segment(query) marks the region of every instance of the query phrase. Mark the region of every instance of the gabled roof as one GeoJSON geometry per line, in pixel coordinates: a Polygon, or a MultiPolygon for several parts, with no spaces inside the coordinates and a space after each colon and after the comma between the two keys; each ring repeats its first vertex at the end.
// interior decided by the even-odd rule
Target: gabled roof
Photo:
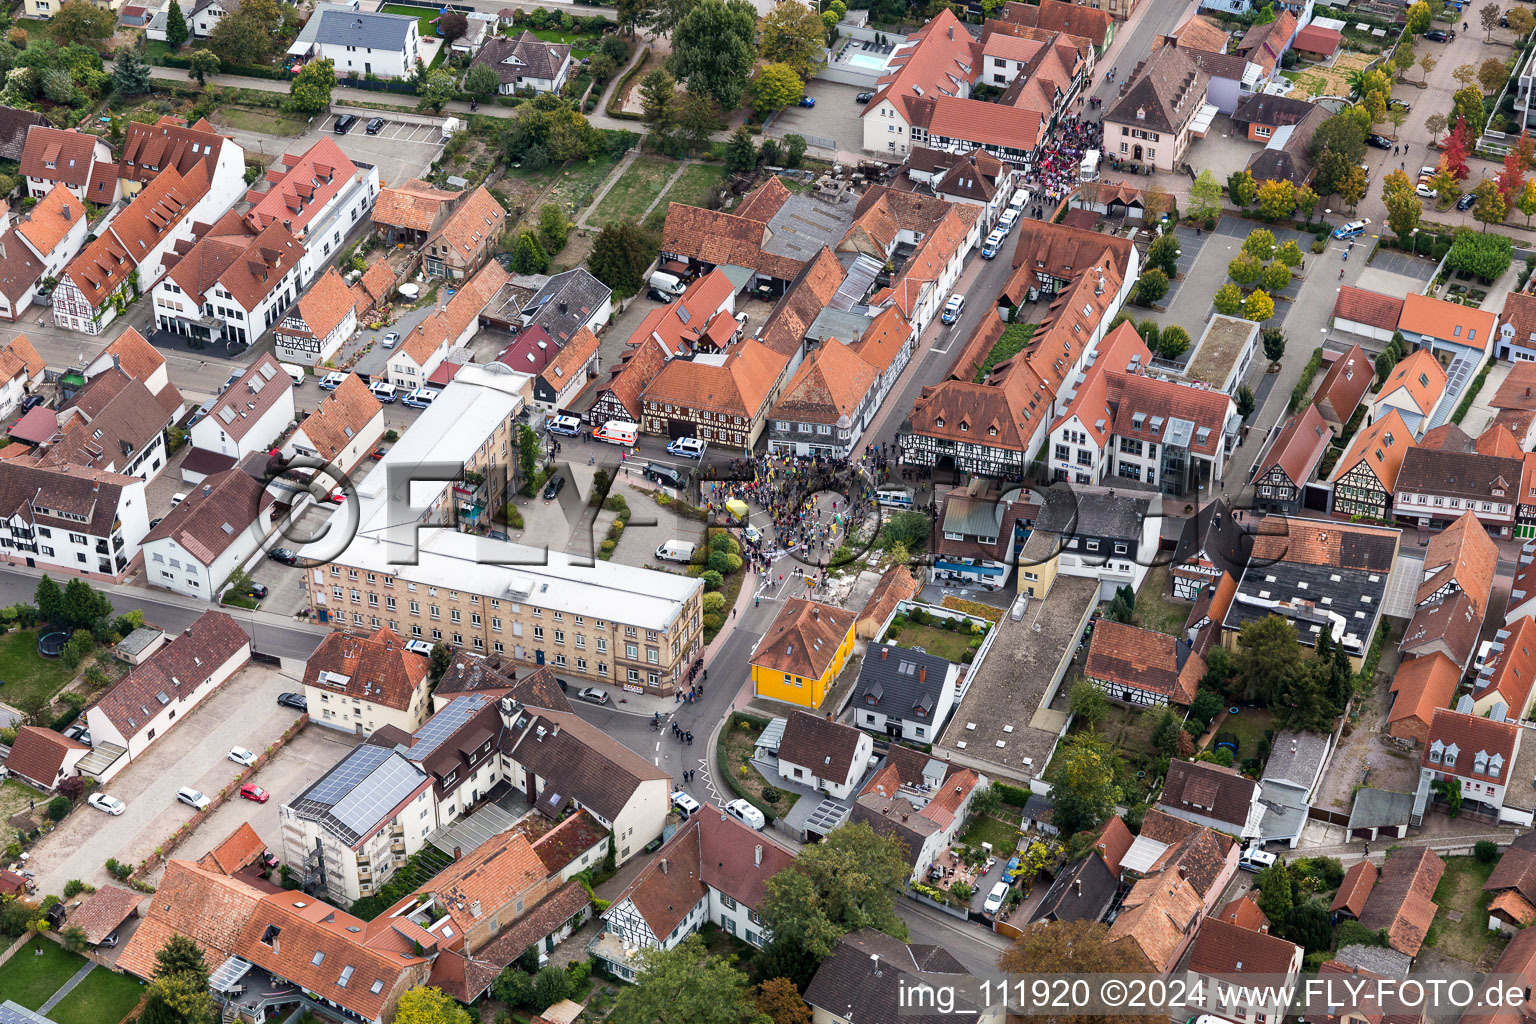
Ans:
{"type": "Polygon", "coordinates": [[[205,566],[209,566],[238,539],[242,538],[261,513],[274,499],[266,492],[263,482],[239,466],[204,478],[144,539],[144,544],[169,538],[205,566]]]}
{"type": "Polygon", "coordinates": [[[1229,901],[1211,917],[1249,931],[1266,932],[1270,929],[1271,923],[1250,893],[1229,901]]]}
{"type": "Polygon", "coordinates": [[[284,319],[278,329],[279,334],[297,337],[310,337],[321,340],[327,338],[355,309],[354,294],[332,265],[326,270],[305,295],[299,299],[295,311],[284,319]]]}
{"type": "Polygon", "coordinates": [[[1482,309],[1427,296],[1410,291],[1405,297],[1400,327],[1450,343],[1485,351],[1494,335],[1497,321],[1494,313],[1482,309]]]}
{"type": "Polygon", "coordinates": [[[1174,429],[1174,421],[1183,420],[1189,423],[1189,437],[1184,441],[1190,451],[1213,457],[1221,450],[1227,421],[1235,414],[1235,403],[1226,393],[1205,387],[1136,374],[1110,374],[1106,396],[1114,410],[1113,433],[1118,436],[1162,444],[1167,442],[1174,429]]]}
{"type": "Polygon", "coordinates": [[[1336,483],[1347,473],[1363,462],[1376,477],[1386,493],[1392,494],[1405,455],[1416,446],[1412,433],[1407,427],[1396,408],[1390,408],[1386,415],[1358,431],[1349,448],[1336,464],[1329,480],[1336,483]]]}
{"type": "MultiPolygon", "coordinates": [[[[805,993],[805,1001],[818,1010],[817,1019],[838,1020],[905,1021],[914,1024],[977,1024],[982,1019],[962,995],[957,999],[951,1013],[914,1009],[907,1004],[905,994],[914,984],[931,984],[942,977],[968,978],[969,972],[942,945],[908,944],[868,927],[842,936],[830,956],[822,960],[805,993]]],[[[962,990],[969,986],[956,984],[962,990]]]]}
{"type": "Polygon", "coordinates": [[[84,932],[86,941],[90,945],[98,944],[116,929],[135,912],[138,906],[144,899],[144,894],[120,886],[107,884],[91,894],[66,917],[64,928],[79,928],[84,932]]]}
{"type": "Polygon", "coordinates": [[[145,382],[165,365],[165,358],[135,329],[129,326],[102,353],[109,363],[113,361],[132,378],[145,382]]]}
{"type": "Polygon", "coordinates": [[[1475,500],[1512,499],[1518,494],[1524,475],[1524,460],[1450,450],[1426,448],[1421,446],[1406,453],[1398,478],[1397,491],[1402,492],[1452,496],[1475,500]]]}
{"type": "Polygon", "coordinates": [[[322,20],[315,41],[324,44],[402,52],[417,20],[408,16],[347,9],[320,11],[322,20]]]}
{"type": "Polygon", "coordinates": [[[1125,321],[1113,329],[1098,343],[1094,363],[1087,369],[1083,383],[1079,385],[1071,403],[1051,426],[1052,432],[1075,417],[1083,430],[1091,436],[1100,448],[1108,442],[1115,417],[1114,410],[1108,399],[1110,377],[1150,366],[1152,355],[1131,322],[1125,321]]]}
{"type": "Polygon", "coordinates": [[[506,212],[485,187],[481,186],[468,194],[449,215],[437,232],[428,239],[427,245],[437,244],[450,247],[460,259],[468,259],[499,236],[503,229],[506,212]]]}
{"type": "MultiPolygon", "coordinates": [[[[788,357],[776,352],[754,339],[748,339],[729,350],[722,364],[677,358],[664,365],[644,392],[644,401],[674,404],[696,410],[740,416],[749,423],[762,413],[768,398],[788,363],[788,357]]],[[[723,310],[717,317],[729,319],[729,314],[723,310]]]]}
{"type": "Polygon", "coordinates": [[[1301,947],[1276,935],[1255,932],[1217,918],[1208,918],[1203,922],[1191,948],[1188,967],[1190,971],[1234,980],[1243,973],[1287,975],[1300,965],[1301,947]]]}
{"type": "Polygon", "coordinates": [[[1390,947],[1410,956],[1417,956],[1438,907],[1431,898],[1446,868],[1442,859],[1428,847],[1399,847],[1388,853],[1377,884],[1370,893],[1359,919],[1362,924],[1373,930],[1387,929],[1390,947]]]}
{"type": "Polygon", "coordinates": [[[1486,784],[1507,785],[1513,769],[1520,736],[1519,721],[1499,721],[1441,707],[1435,711],[1421,756],[1420,768],[1486,784]]]}
{"type": "Polygon", "coordinates": [[[118,967],[148,981],[156,974],[156,954],[172,935],[183,935],[195,940],[211,973],[240,948],[240,933],[264,893],[244,880],[181,858],[168,861],[164,874],[140,924],[119,955],[118,967]]]}
{"type": "Polygon", "coordinates": [[[1492,694],[1506,706],[1509,718],[1522,719],[1530,703],[1532,687],[1536,680],[1536,620],[1527,615],[1508,625],[1496,635],[1495,646],[1486,659],[1483,670],[1473,684],[1474,701],[1492,694]]]}
{"type": "Polygon", "coordinates": [[[348,375],[338,387],[322,398],[314,412],[304,419],[299,428],[323,459],[334,462],[382,411],[382,405],[356,373],[348,375]]]}
{"type": "Polygon", "coordinates": [[[1176,872],[1165,872],[1137,881],[1122,902],[1122,909],[1109,929],[1109,939],[1131,942],[1156,973],[1171,968],[1186,938],[1198,924],[1203,906],[1201,898],[1186,880],[1176,872]]]}
{"type": "MultiPolygon", "coordinates": [[[[1507,295],[1499,320],[1500,337],[1507,335],[1511,343],[1527,349],[1536,348],[1536,295],[1521,291],[1512,291],[1507,295]]],[[[1516,386],[1529,387],[1536,382],[1536,365],[1517,358],[1491,406],[1495,408],[1508,407],[1498,401],[1518,373],[1522,378],[1516,386]]]]}
{"type": "Polygon", "coordinates": [[[327,634],[305,665],[304,684],[348,698],[360,699],[399,710],[407,710],[419,694],[429,666],[427,657],[407,651],[401,638],[386,627],[381,627],[368,637],[338,631],[327,634]]]}
{"type": "Polygon", "coordinates": [[[866,115],[888,97],[905,114],[907,101],[936,96],[957,96],[967,92],[979,69],[979,60],[973,49],[973,40],[965,27],[951,11],[944,10],[901,44],[888,60],[887,67],[893,69],[880,79],[875,97],[865,108],[866,115]]]}
{"type": "Polygon", "coordinates": [[[248,822],[242,822],[227,836],[197,861],[200,867],[227,875],[234,875],[254,863],[267,847],[248,822]]]}
{"type": "Polygon", "coordinates": [[[1299,488],[1310,480],[1318,464],[1333,438],[1333,432],[1327,425],[1316,404],[1308,404],[1304,410],[1293,415],[1257,464],[1254,480],[1261,478],[1272,468],[1278,466],[1290,482],[1299,488]]]}
{"type": "Polygon", "coordinates": [[[833,721],[832,718],[790,709],[778,751],[780,761],[809,768],[816,776],[836,780],[846,779],[863,765],[856,765],[856,755],[865,735],[860,729],[833,721]]]}
{"type": "Polygon", "coordinates": [[[1289,41],[1296,31],[1297,19],[1289,10],[1282,9],[1274,20],[1267,23],[1251,25],[1245,32],[1236,50],[1264,68],[1266,75],[1273,74],[1289,41]]]}
{"type": "Polygon", "coordinates": [[[1331,913],[1346,910],[1357,918],[1362,912],[1366,901],[1378,879],[1378,870],[1372,861],[1362,859],[1348,869],[1341,885],[1329,909],[1331,913]]]}
{"type": "Polygon", "coordinates": [[[285,154],[281,159],[282,170],[270,167],[261,183],[265,188],[252,188],[245,197],[254,204],[244,215],[258,230],[276,222],[281,222],[297,237],[303,238],[312,219],[355,178],[360,170],[343,152],[331,136],[325,135],[301,155],[285,154]]]}
{"type": "Polygon", "coordinates": [[[1415,602],[1420,605],[1431,599],[1442,587],[1451,586],[1469,596],[1479,617],[1485,615],[1499,556],[1498,547],[1473,513],[1469,511],[1460,516],[1441,532],[1432,536],[1426,551],[1424,562],[1425,579],[1418,585],[1415,602]]]}
{"type": "Polygon", "coordinates": [[[1427,349],[1420,349],[1407,357],[1396,367],[1383,385],[1375,401],[1378,405],[1389,396],[1401,391],[1418,411],[1427,415],[1433,410],[1445,388],[1447,379],[1445,371],[1433,354],[1427,349]]]}
{"type": "MultiPolygon", "coordinates": [[[[21,376],[32,378],[41,375],[46,368],[45,362],[23,333],[16,336],[0,345],[0,380],[9,381],[21,376]]],[[[137,332],[131,330],[127,332],[137,336],[137,332]]]]}
{"type": "Polygon", "coordinates": [[[642,783],[668,779],[670,774],[571,712],[548,709],[531,710],[523,732],[507,731],[500,742],[503,753],[532,773],[552,782],[549,787],[565,798],[574,799],[611,822],[618,817],[642,783]]]}
{"type": "Polygon", "coordinates": [[[70,751],[87,751],[88,747],[51,730],[25,724],[17,730],[17,737],[5,762],[5,767],[10,773],[19,775],[40,785],[52,787],[70,751]]]}
{"type": "Polygon", "coordinates": [[[64,184],[60,183],[54,186],[15,226],[16,231],[43,257],[48,257],[85,216],[84,204],[74,196],[64,184]]]}
{"type": "Polygon", "coordinates": [[[1396,331],[1403,317],[1404,298],[1347,285],[1339,286],[1333,312],[1333,317],[1389,331],[1396,331]]]}
{"type": "Polygon", "coordinates": [[[1335,359],[1314,395],[1313,402],[1330,422],[1347,423],[1374,381],[1375,375],[1374,364],[1359,344],[1354,344],[1346,352],[1335,359]]]}
{"type": "Polygon", "coordinates": [[[48,126],[49,122],[46,116],[37,111],[5,106],[0,106],[0,159],[20,162],[30,129],[35,126],[48,126]]]}
{"type": "Polygon", "coordinates": [[[517,39],[505,36],[493,36],[486,40],[474,57],[472,63],[491,67],[498,75],[503,85],[515,82],[520,78],[554,80],[571,55],[572,46],[566,44],[545,42],[526,29],[517,39]]]}
{"type": "MultiPolygon", "coordinates": [[[[1300,123],[1317,106],[1308,101],[1292,97],[1256,92],[1242,97],[1239,101],[1232,116],[1233,120],[1245,124],[1260,124],[1278,127],[1300,123]]],[[[1340,288],[1340,292],[1361,292],[1362,290],[1347,285],[1340,288]]]]}
{"type": "Polygon", "coordinates": [[[1028,26],[1085,37],[1096,46],[1104,47],[1115,19],[1106,11],[1058,0],[1042,0],[1038,5],[1011,1],[1003,4],[999,17],[1006,23],[1028,26]]]}
{"type": "Polygon", "coordinates": [[[1483,889],[1487,892],[1497,892],[1511,889],[1519,892],[1529,901],[1536,901],[1536,837],[1536,833],[1527,832],[1519,835],[1503,851],[1483,889]]]}
{"type": "Polygon", "coordinates": [[[398,186],[381,188],[370,217],[373,224],[425,232],[431,231],[445,210],[458,200],[464,193],[438,189],[419,179],[411,179],[398,186]]]}
{"type": "Polygon", "coordinates": [[[578,329],[576,333],[559,351],[540,374],[557,393],[570,385],[571,380],[579,376],[585,381],[585,368],[599,349],[599,338],[588,328],[584,326],[578,329]]]}
{"type": "Polygon", "coordinates": [[[281,222],[273,222],[259,232],[251,222],[230,211],[212,226],[197,225],[195,238],[175,245],[175,256],[167,254],[168,277],[184,290],[191,300],[200,307],[205,304],[207,292],[217,285],[223,287],[249,313],[279,287],[290,272],[305,255],[305,248],[281,222]]]}
{"type": "Polygon", "coordinates": [[[794,422],[812,422],[832,425],[851,424],[878,377],[878,372],[848,346],[835,339],[828,339],[808,358],[803,360],[770,414],[774,418],[794,422]]]}
{"type": "Polygon", "coordinates": [[[1211,763],[1175,759],[1169,762],[1168,774],[1158,802],[1161,806],[1220,820],[1240,830],[1247,824],[1259,785],[1236,770],[1211,763]]]}
{"type": "Polygon", "coordinates": [[[145,661],[136,667],[99,698],[96,706],[125,738],[131,738],[143,730],[165,705],[187,696],[208,682],[215,670],[243,651],[249,657],[251,640],[232,617],[222,612],[209,611],[202,614],[180,635],[170,639],[145,661]]]}
{"type": "Polygon", "coordinates": [[[253,361],[243,375],[229,386],[210,410],[207,418],[218,424],[219,429],[239,441],[262,417],[265,413],[293,390],[293,381],[270,353],[264,353],[253,361]]]}
{"type": "Polygon", "coordinates": [[[1224,55],[1229,36],[1227,32],[1211,20],[1201,15],[1197,14],[1191,16],[1174,29],[1170,36],[1181,49],[1203,51],[1224,55]]]}
{"type": "Polygon", "coordinates": [[[793,598],[785,602],[780,612],[763,636],[751,660],[753,666],[812,679],[821,678],[831,667],[837,651],[853,627],[856,614],[845,609],[800,598],[793,598]]]}
{"type": "Polygon", "coordinates": [[[1443,653],[1436,651],[1425,656],[1408,658],[1403,661],[1391,684],[1390,690],[1396,695],[1389,714],[1389,724],[1412,718],[1428,727],[1436,709],[1448,706],[1455,693],[1461,674],[1461,668],[1443,653]]]}
{"type": "Polygon", "coordinates": [[[1103,119],[1107,123],[1143,126],[1145,130],[1174,133],[1182,130],[1205,101],[1208,76],[1198,68],[1188,54],[1174,46],[1163,46],[1156,50],[1133,71],[1129,86],[1110,106],[1103,119]]]}
{"type": "Polygon", "coordinates": [[[817,315],[831,304],[845,277],[845,270],[829,247],[823,246],[805,266],[771,311],[757,336],[759,341],[776,352],[792,357],[804,347],[806,335],[817,315]]]}
{"type": "Polygon", "coordinates": [[[1167,635],[1103,619],[1095,629],[1084,671],[1089,678],[1108,682],[1117,687],[1128,687],[1160,694],[1174,703],[1186,705],[1194,699],[1196,689],[1206,670],[1204,660],[1192,651],[1187,641],[1167,635]]]}
{"type": "Polygon", "coordinates": [[[25,143],[20,156],[20,173],[26,176],[61,182],[74,187],[85,187],[89,180],[97,137],[69,129],[60,129],[45,125],[33,125],[27,129],[25,143]]]}
{"type": "Polygon", "coordinates": [[[111,534],[111,524],[118,519],[124,489],[143,483],[136,478],[76,465],[40,466],[12,459],[0,461],[0,516],[19,516],[29,524],[84,532],[103,539],[111,534]]]}
{"type": "Polygon", "coordinates": [[[1343,37],[1337,29],[1326,28],[1313,24],[1309,24],[1297,32],[1292,42],[1292,49],[1303,52],[1331,55],[1340,47],[1343,37]]]}
{"type": "Polygon", "coordinates": [[[190,177],[195,167],[200,167],[211,181],[223,148],[229,140],[219,134],[205,118],[189,126],[184,119],[166,114],[154,124],[132,121],[127,124],[122,153],[117,169],[118,177],[145,182],[152,180],[167,169],[173,168],[185,177],[190,177]]]}

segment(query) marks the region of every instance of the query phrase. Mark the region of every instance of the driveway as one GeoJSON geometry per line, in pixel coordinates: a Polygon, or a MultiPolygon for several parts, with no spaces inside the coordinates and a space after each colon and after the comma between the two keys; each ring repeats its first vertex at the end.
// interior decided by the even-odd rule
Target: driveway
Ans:
{"type": "Polygon", "coordinates": [[[212,849],[242,823],[249,823],[272,852],[282,850],[279,816],[280,805],[296,797],[361,741],[361,737],[312,723],[304,728],[270,761],[251,780],[272,795],[265,804],[237,798],[229,800],[208,817],[188,841],[178,848],[176,856],[195,860],[212,849]]]}
{"type": "Polygon", "coordinates": [[[805,93],[817,101],[815,107],[807,108],[797,106],[784,109],[772,121],[766,134],[780,138],[789,134],[799,134],[814,144],[813,136],[834,141],[840,152],[850,154],[855,163],[860,157],[863,137],[861,114],[864,106],[855,101],[855,96],[862,90],[857,86],[814,79],[806,87],[805,93]]]}
{"type": "Polygon", "coordinates": [[[59,892],[67,880],[79,879],[98,886],[109,880],[103,864],[109,856],[136,865],[193,816],[190,808],[175,801],[177,789],[187,785],[212,795],[231,783],[239,768],[226,758],[234,745],[259,751],[274,741],[297,717],[296,713],[275,704],[278,693],[297,688],[299,676],[253,663],[171,729],[109,783],[104,790],[128,803],[122,816],[109,816],[83,805],[34,848],[29,862],[42,892],[59,892]]]}

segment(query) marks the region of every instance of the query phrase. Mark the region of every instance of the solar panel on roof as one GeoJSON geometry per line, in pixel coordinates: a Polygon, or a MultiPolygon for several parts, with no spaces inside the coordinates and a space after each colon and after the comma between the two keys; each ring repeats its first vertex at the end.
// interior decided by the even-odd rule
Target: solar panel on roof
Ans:
{"type": "Polygon", "coordinates": [[[364,745],[357,748],[310,789],[301,799],[327,806],[333,805],[391,756],[393,750],[378,746],[364,745]]]}
{"type": "Polygon", "coordinates": [[[231,424],[236,415],[232,406],[226,406],[220,410],[218,414],[221,420],[227,424],[231,424]]]}
{"type": "Polygon", "coordinates": [[[419,762],[430,756],[448,738],[472,716],[490,703],[490,698],[483,694],[474,694],[455,699],[413,734],[413,742],[407,753],[411,760],[419,762]]]}
{"type": "Polygon", "coordinates": [[[275,376],[276,368],[269,363],[264,363],[259,368],[259,372],[264,379],[271,380],[275,376]]]}
{"type": "Polygon", "coordinates": [[[392,757],[367,776],[367,785],[356,786],[336,803],[330,815],[343,827],[360,836],[366,833],[390,811],[402,802],[421,782],[423,775],[415,766],[402,758],[392,757]]]}

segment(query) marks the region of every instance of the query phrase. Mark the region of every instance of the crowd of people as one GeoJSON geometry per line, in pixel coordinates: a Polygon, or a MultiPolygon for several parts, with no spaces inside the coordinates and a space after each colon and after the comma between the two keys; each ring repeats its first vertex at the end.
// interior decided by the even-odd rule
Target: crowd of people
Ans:
{"type": "Polygon", "coordinates": [[[850,533],[856,533],[874,508],[876,474],[888,473],[888,465],[875,448],[868,448],[856,461],[764,453],[732,460],[725,480],[708,481],[704,496],[708,512],[717,517],[732,515],[726,503],[734,499],[768,512],[771,521],[754,544],[749,533],[745,556],[754,570],[766,570],[775,558],[785,553],[823,564],[850,533]]]}
{"type": "Polygon", "coordinates": [[[1038,220],[1078,186],[1082,157],[1090,150],[1102,150],[1103,130],[1101,120],[1085,121],[1077,114],[1070,114],[1063,118],[1053,133],[1057,143],[1034,164],[1025,179],[1033,195],[1041,201],[1034,209],[1034,215],[1038,220]]]}

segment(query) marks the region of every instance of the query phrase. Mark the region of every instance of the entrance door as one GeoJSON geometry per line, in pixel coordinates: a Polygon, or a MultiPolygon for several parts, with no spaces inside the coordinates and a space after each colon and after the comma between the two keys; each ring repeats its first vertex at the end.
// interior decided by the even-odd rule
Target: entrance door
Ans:
{"type": "Polygon", "coordinates": [[[1133,151],[1133,159],[1138,162],[1143,161],[1143,147],[1139,144],[1135,144],[1133,151]]]}

